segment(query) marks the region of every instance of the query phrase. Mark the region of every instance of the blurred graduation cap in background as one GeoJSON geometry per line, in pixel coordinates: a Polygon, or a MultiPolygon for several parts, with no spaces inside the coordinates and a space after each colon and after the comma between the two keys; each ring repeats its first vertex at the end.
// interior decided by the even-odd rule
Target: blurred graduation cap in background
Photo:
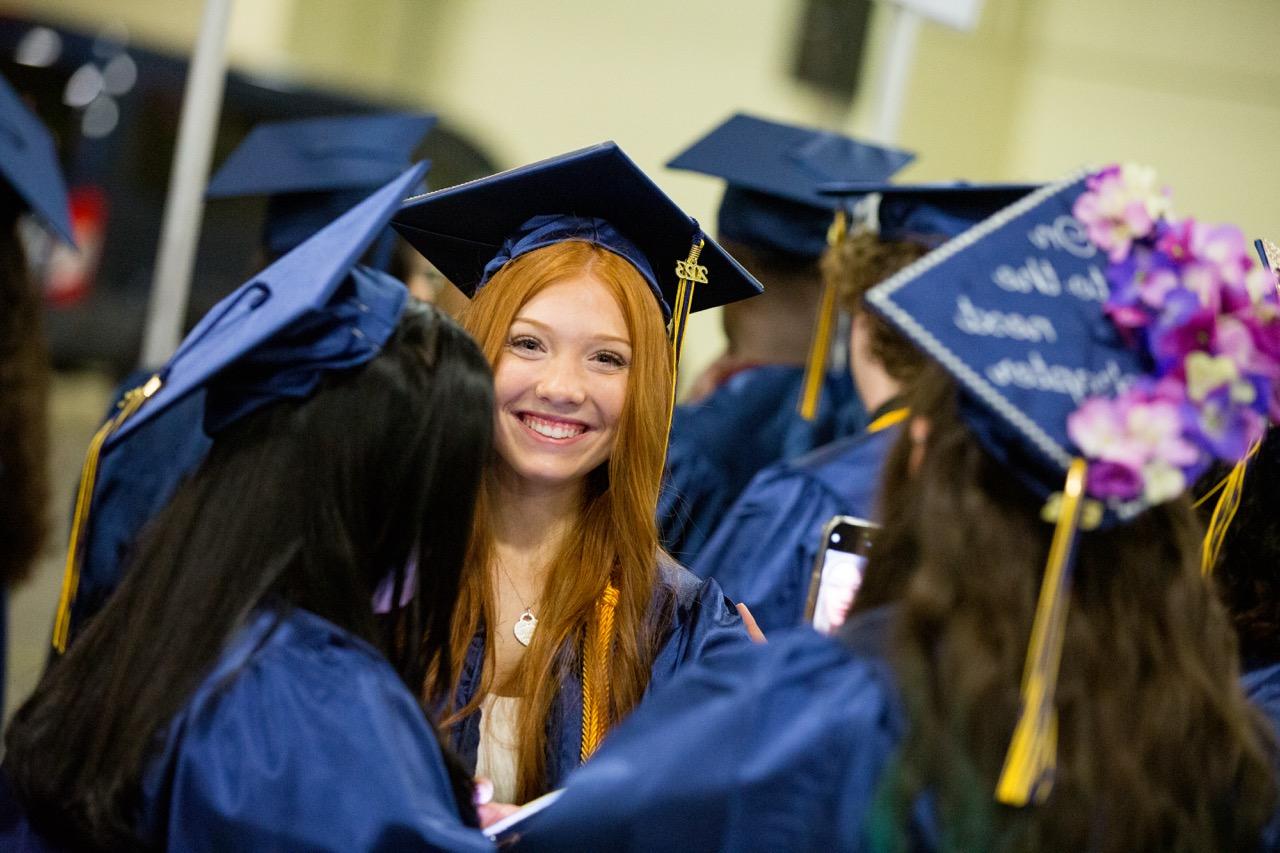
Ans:
{"type": "MultiPolygon", "coordinates": [[[[165,365],[142,386],[126,394],[117,411],[94,436],[83,470],[54,635],[54,648],[64,651],[71,632],[71,614],[79,583],[80,550],[84,539],[99,461],[127,443],[144,426],[190,394],[205,390],[205,431],[212,435],[265,404],[281,399],[309,397],[327,372],[357,367],[375,357],[396,327],[408,296],[405,286],[390,276],[357,263],[403,201],[419,184],[428,168],[422,163],[412,166],[220,301],[193,329],[165,365]]],[[[120,577],[93,580],[114,586],[120,577]]],[[[88,614],[77,613],[75,622],[81,625],[88,614]]]]}
{"type": "MultiPolygon", "coordinates": [[[[736,113],[671,160],[666,166],[722,178],[728,183],[718,211],[718,237],[802,258],[819,259],[831,241],[840,238],[848,227],[843,202],[822,192],[823,185],[839,182],[883,182],[915,160],[915,153],[865,142],[833,132],[787,124],[740,113],[736,113]]],[[[827,284],[815,322],[798,411],[809,422],[816,417],[835,322],[836,304],[834,287],[827,284]]]]}
{"type": "Polygon", "coordinates": [[[18,93],[0,76],[0,172],[24,206],[33,212],[44,225],[70,245],[75,243],[67,193],[52,137],[44,125],[23,103],[18,93]]]}
{"type": "MultiPolygon", "coordinates": [[[[265,195],[268,199],[263,242],[273,257],[287,253],[409,166],[412,154],[437,121],[433,115],[410,113],[386,113],[315,118],[265,123],[255,126],[213,175],[205,195],[210,199],[265,195]]],[[[391,242],[377,248],[375,266],[382,268],[391,242]]]]}
{"type": "Polygon", "coordinates": [[[688,314],[754,296],[763,291],[759,283],[668,196],[613,142],[606,142],[409,200],[391,224],[421,253],[467,296],[473,296],[505,262],[542,247],[574,239],[592,243],[627,259],[645,278],[665,319],[669,318],[677,360],[688,314]]]}
{"type": "Polygon", "coordinates": [[[692,171],[724,179],[728,183],[719,208],[717,228],[720,238],[800,256],[818,258],[825,249],[833,216],[841,206],[821,189],[832,182],[883,182],[915,160],[915,153],[865,142],[836,133],[778,122],[740,113],[728,119],[666,163],[668,168],[692,171]]]}
{"type": "Polygon", "coordinates": [[[884,182],[843,181],[824,184],[819,191],[824,195],[850,204],[875,194],[880,198],[875,206],[876,231],[882,240],[911,241],[930,247],[937,247],[1039,188],[1041,184],[1025,183],[970,183],[965,181],[903,184],[884,182]]]}

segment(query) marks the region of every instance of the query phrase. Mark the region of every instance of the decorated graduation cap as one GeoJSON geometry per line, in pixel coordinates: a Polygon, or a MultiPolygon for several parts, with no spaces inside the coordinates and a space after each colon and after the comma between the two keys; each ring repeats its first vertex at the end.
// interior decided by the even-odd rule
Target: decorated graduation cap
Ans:
{"type": "Polygon", "coordinates": [[[435,116],[409,113],[387,113],[304,119],[266,123],[254,127],[213,176],[205,195],[210,198],[268,196],[264,243],[274,255],[286,253],[359,202],[374,189],[387,182],[408,167],[413,152],[436,122],[435,116]]]}
{"type": "Polygon", "coordinates": [[[1056,747],[1055,685],[1064,632],[1076,530],[1126,522],[1145,509],[1180,495],[1213,460],[1242,461],[1280,407],[1280,311],[1273,276],[1255,263],[1239,229],[1173,217],[1168,191],[1160,187],[1151,169],[1114,166],[1040,189],[996,214],[869,291],[867,302],[952,375],[962,390],[962,410],[976,437],[1045,500],[1044,517],[1056,523],[1024,671],[1021,710],[996,793],[999,800],[1014,807],[1044,800],[1052,784],[1056,747]]]}
{"type": "Polygon", "coordinates": [[[38,118],[27,109],[17,93],[4,79],[0,77],[0,172],[22,202],[49,228],[70,245],[75,244],[66,188],[60,169],[52,137],[38,118]]]}
{"type": "Polygon", "coordinates": [[[395,329],[408,297],[404,285],[388,275],[358,264],[358,260],[427,171],[424,163],[408,169],[215,305],[188,335],[171,358],[146,384],[127,393],[115,413],[94,436],[83,467],[54,633],[54,648],[64,652],[69,635],[71,611],[79,581],[80,554],[99,460],[133,435],[140,427],[198,389],[206,388],[205,427],[210,436],[272,401],[310,396],[327,373],[355,367],[374,359],[395,329]]]}
{"type": "Polygon", "coordinates": [[[647,283],[662,312],[671,323],[673,363],[678,363],[688,314],[760,294],[764,288],[684,212],[613,142],[607,142],[409,200],[392,225],[467,296],[473,296],[505,263],[534,250],[565,241],[585,241],[617,254],[631,263],[647,283]]]}
{"type": "Polygon", "coordinates": [[[834,182],[883,182],[914,160],[914,153],[864,142],[836,133],[781,123],[739,113],[735,114],[671,160],[666,166],[724,178],[728,185],[718,213],[718,236],[746,244],[817,259],[826,248],[828,231],[837,206],[820,188],[834,182]]]}

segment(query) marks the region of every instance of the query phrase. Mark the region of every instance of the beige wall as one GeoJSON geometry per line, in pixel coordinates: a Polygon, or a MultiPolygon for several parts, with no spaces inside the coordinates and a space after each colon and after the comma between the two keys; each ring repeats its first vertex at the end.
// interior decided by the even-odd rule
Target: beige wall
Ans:
{"type": "MultiPolygon", "coordinates": [[[[443,112],[508,166],[614,137],[700,220],[711,223],[720,186],[712,179],[661,170],[665,158],[734,109],[748,109],[780,118],[860,132],[872,127],[871,85],[853,109],[818,98],[787,78],[788,57],[800,3],[789,0],[648,0],[642,4],[586,0],[239,0],[233,20],[230,52],[241,65],[427,106],[443,112]]],[[[921,31],[901,139],[923,155],[907,178],[1048,179],[1080,166],[1112,159],[1140,159],[1156,165],[1175,188],[1181,210],[1241,224],[1249,234],[1280,235],[1280,169],[1270,157],[1280,136],[1280,3],[1264,0],[987,0],[978,31],[963,34],[926,24],[921,31]]],[[[5,3],[76,21],[122,20],[143,40],[187,50],[199,22],[199,0],[25,0],[5,3]]],[[[694,325],[685,364],[696,369],[720,347],[716,317],[702,317],[694,325]]],[[[887,16],[880,14],[874,29],[867,71],[873,79],[887,16]]]]}

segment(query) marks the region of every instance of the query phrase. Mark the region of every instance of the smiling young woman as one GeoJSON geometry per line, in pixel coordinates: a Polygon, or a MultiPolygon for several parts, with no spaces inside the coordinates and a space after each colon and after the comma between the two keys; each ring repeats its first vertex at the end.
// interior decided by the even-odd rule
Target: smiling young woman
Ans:
{"type": "Polygon", "coordinates": [[[606,732],[637,706],[647,690],[714,646],[748,639],[739,616],[714,582],[701,582],[661,550],[655,517],[665,453],[676,350],[666,334],[666,314],[678,315],[673,268],[698,244],[716,282],[738,282],[738,299],[758,287],[613,146],[602,146],[413,200],[398,219],[408,239],[474,300],[460,318],[493,366],[495,375],[495,451],[485,473],[453,628],[449,695],[427,697],[443,708],[455,751],[492,783],[496,801],[522,803],[560,784],[567,773],[589,757],[606,732]]]}

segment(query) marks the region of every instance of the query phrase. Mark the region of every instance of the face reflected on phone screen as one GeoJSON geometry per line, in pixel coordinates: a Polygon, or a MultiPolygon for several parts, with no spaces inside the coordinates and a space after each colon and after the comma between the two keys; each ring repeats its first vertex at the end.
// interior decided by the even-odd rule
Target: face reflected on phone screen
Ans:
{"type": "Polygon", "coordinates": [[[829,635],[835,632],[844,622],[862,581],[867,561],[865,556],[834,549],[826,549],[814,610],[813,625],[818,632],[829,635]]]}

